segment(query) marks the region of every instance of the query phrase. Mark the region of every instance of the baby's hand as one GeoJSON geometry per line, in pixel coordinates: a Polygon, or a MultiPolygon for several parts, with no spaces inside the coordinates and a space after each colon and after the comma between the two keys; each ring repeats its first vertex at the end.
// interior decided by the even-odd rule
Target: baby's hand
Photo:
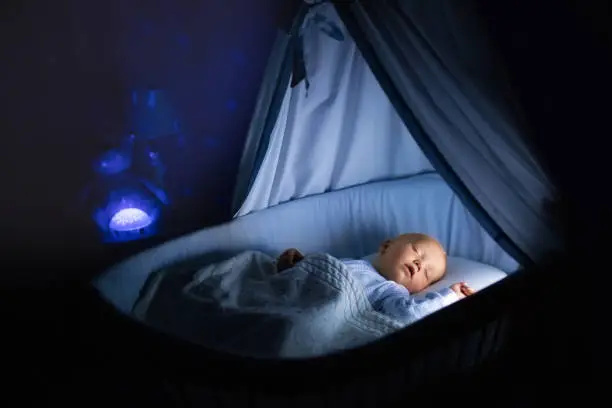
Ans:
{"type": "Polygon", "coordinates": [[[283,252],[279,257],[277,261],[277,270],[279,273],[294,266],[299,262],[305,258],[296,248],[291,248],[283,252]]]}
{"type": "Polygon", "coordinates": [[[451,285],[450,288],[457,295],[459,299],[462,299],[475,293],[475,291],[468,286],[465,282],[462,282],[451,285]]]}

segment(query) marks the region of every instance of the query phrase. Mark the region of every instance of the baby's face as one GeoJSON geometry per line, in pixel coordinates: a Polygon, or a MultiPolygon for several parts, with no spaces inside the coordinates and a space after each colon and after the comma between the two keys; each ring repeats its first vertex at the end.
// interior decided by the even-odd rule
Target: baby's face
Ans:
{"type": "Polygon", "coordinates": [[[446,265],[446,255],[442,247],[435,239],[423,234],[412,233],[401,235],[392,240],[388,240],[382,243],[378,253],[377,266],[380,273],[386,278],[404,286],[412,293],[416,293],[424,289],[444,276],[446,265]]]}

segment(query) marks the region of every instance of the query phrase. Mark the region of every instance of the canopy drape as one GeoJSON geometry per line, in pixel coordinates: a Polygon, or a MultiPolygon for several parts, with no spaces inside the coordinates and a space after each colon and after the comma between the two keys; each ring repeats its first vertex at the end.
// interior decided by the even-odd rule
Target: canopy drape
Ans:
{"type": "Polygon", "coordinates": [[[560,247],[560,239],[555,230],[553,219],[547,212],[547,205],[556,198],[554,188],[530,149],[525,137],[527,129],[514,102],[504,69],[487,39],[487,34],[472,1],[433,0],[357,1],[335,6],[380,83],[427,157],[494,238],[512,255],[522,263],[539,260],[560,247]]]}

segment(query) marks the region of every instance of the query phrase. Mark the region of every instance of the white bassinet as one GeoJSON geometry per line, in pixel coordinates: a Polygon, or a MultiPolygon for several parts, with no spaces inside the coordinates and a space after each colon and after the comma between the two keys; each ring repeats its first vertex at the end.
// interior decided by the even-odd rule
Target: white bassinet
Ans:
{"type": "Polygon", "coordinates": [[[308,197],[282,204],[235,219],[228,223],[199,231],[138,254],[115,266],[97,279],[95,285],[105,299],[123,312],[129,314],[148,276],[160,268],[191,258],[209,256],[211,262],[245,250],[259,250],[274,255],[289,247],[295,247],[305,252],[326,252],[338,257],[363,257],[375,251],[382,240],[403,232],[416,231],[432,235],[442,243],[450,256],[464,258],[493,266],[507,273],[517,270],[518,264],[497,245],[470,214],[444,181],[435,172],[397,180],[373,183],[308,197]]]}

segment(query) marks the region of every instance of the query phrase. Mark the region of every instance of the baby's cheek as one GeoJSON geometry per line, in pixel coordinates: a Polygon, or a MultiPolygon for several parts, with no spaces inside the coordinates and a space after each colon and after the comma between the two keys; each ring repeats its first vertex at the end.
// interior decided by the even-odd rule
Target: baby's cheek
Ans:
{"type": "Polygon", "coordinates": [[[417,285],[419,290],[420,291],[425,289],[429,286],[427,281],[424,276],[419,276],[419,278],[415,280],[416,287],[417,285]]]}

